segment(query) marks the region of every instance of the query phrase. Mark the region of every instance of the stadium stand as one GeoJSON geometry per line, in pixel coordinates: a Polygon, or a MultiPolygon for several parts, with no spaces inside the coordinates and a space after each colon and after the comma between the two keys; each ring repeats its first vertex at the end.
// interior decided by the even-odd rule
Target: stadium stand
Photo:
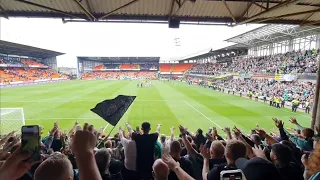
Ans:
{"type": "Polygon", "coordinates": [[[173,64],[172,67],[173,67],[171,71],[174,72],[184,72],[191,68],[193,65],[193,64],[188,63],[184,63],[182,64],[173,64]]]}
{"type": "Polygon", "coordinates": [[[160,64],[160,72],[171,72],[172,68],[172,64],[160,64]]]}
{"type": "Polygon", "coordinates": [[[139,70],[140,68],[138,64],[122,64],[121,66],[120,64],[120,69],[123,70],[139,70]]]}

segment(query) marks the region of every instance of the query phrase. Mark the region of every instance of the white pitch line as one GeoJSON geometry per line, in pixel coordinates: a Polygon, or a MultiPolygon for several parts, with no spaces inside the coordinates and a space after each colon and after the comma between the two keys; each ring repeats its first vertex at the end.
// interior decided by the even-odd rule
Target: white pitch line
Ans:
{"type": "Polygon", "coordinates": [[[193,106],[186,101],[184,101],[184,102],[196,111],[208,120],[214,124],[221,129],[222,129],[222,127],[213,121],[201,112],[193,106]]]}

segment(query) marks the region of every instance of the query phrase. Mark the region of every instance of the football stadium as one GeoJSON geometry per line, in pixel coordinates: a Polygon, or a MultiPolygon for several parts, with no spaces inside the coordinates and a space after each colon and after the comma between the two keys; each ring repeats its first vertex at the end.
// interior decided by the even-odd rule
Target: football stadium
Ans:
{"type": "MultiPolygon", "coordinates": [[[[219,1],[201,0],[121,0],[113,1],[75,0],[71,1],[15,0],[0,1],[0,179],[39,180],[43,179],[126,180],[192,180],[315,180],[320,178],[320,103],[319,99],[320,73],[320,2],[316,0],[223,0],[219,1]],[[92,24],[105,23],[110,27],[117,23],[123,24],[121,32],[129,32],[130,28],[125,29],[125,24],[165,24],[171,29],[190,27],[222,26],[234,28],[247,24],[260,24],[256,28],[228,35],[217,49],[209,47],[202,52],[189,52],[180,57],[165,58],[158,55],[125,56],[127,49],[122,49],[115,55],[107,48],[94,43],[85,48],[100,49],[107,55],[86,55],[82,52],[74,55],[74,66],[66,67],[59,65],[59,58],[71,53],[39,46],[32,46],[19,42],[19,34],[1,33],[1,20],[8,22],[21,17],[26,21],[30,18],[62,19],[64,26],[75,23],[78,28],[97,27],[92,24]],[[10,40],[17,35],[17,42],[10,40]]],[[[126,43],[120,32],[113,34],[120,42],[102,42],[102,44],[126,43]]],[[[92,37],[89,31],[73,44],[86,44],[86,37],[92,37]]],[[[179,43],[179,38],[175,38],[175,53],[184,48],[179,43]]],[[[146,42],[153,41],[142,35],[131,33],[146,42]]],[[[135,49],[142,48],[137,41],[135,49]]]]}

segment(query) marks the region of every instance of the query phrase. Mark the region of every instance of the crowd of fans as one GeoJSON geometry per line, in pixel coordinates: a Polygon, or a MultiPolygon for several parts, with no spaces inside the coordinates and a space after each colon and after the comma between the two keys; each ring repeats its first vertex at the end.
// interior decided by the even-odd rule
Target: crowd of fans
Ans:
{"type": "Polygon", "coordinates": [[[302,127],[295,118],[290,118],[288,122],[296,125],[297,129],[289,129],[284,127],[284,121],[273,118],[276,127],[278,128],[278,132],[268,133],[257,125],[248,135],[236,127],[231,128],[227,127],[223,129],[226,137],[220,136],[216,128],[209,128],[207,134],[200,129],[194,134],[190,133],[186,127],[178,126],[179,137],[175,137],[176,129],[172,126],[170,137],[160,133],[161,125],[157,126],[155,133],[151,133],[150,123],[144,122],[139,129],[133,130],[129,123],[126,123],[127,131],[120,127],[119,132],[112,137],[104,136],[103,128],[99,130],[86,123],[81,127],[77,121],[69,132],[62,132],[58,122],[54,124],[48,135],[41,140],[41,160],[37,162],[29,161],[31,153],[23,154],[20,142],[21,136],[12,133],[1,137],[0,142],[0,180],[7,180],[15,179],[24,180],[55,180],[59,179],[104,180],[118,179],[139,180],[148,180],[152,179],[159,180],[189,180],[193,179],[202,180],[220,180],[222,176],[236,179],[239,176],[243,176],[248,180],[312,180],[320,178],[320,143],[319,128],[313,129],[302,127]]]}
{"type": "Polygon", "coordinates": [[[211,63],[199,64],[188,70],[192,73],[211,75],[218,75],[228,73],[268,73],[272,74],[279,73],[277,74],[304,73],[316,73],[318,69],[317,66],[319,59],[320,54],[320,50],[307,50],[303,51],[298,51],[288,52],[284,54],[280,54],[258,57],[252,57],[239,59],[231,63],[225,64],[211,63]]]}
{"type": "Polygon", "coordinates": [[[27,68],[1,68],[0,71],[0,83],[4,83],[17,82],[24,81],[22,82],[30,81],[46,79],[59,78],[66,78],[67,76],[62,75],[56,72],[51,69],[27,68]]]}
{"type": "Polygon", "coordinates": [[[296,81],[286,82],[264,79],[231,79],[233,80],[223,81],[217,82],[216,85],[220,88],[226,89],[226,91],[240,93],[240,92],[244,95],[250,92],[255,96],[257,92],[259,96],[273,97],[274,96],[283,98],[283,100],[288,101],[292,101],[293,99],[297,99],[302,102],[310,101],[314,95],[316,87],[316,84],[311,82],[296,81]]]}
{"type": "Polygon", "coordinates": [[[83,74],[81,79],[85,80],[100,79],[120,80],[127,79],[156,79],[157,77],[157,73],[153,71],[144,71],[126,72],[112,72],[102,71],[104,72],[98,71],[95,71],[91,72],[87,72],[83,74]]]}

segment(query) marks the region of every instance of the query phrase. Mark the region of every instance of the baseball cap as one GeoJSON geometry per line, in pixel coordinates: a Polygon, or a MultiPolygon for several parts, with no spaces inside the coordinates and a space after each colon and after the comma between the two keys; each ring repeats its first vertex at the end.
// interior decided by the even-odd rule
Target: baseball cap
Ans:
{"type": "Polygon", "coordinates": [[[241,158],[237,159],[235,163],[236,167],[242,170],[247,180],[281,180],[281,176],[278,170],[275,166],[274,164],[269,161],[262,158],[256,157],[249,160],[244,158],[241,158]]]}

